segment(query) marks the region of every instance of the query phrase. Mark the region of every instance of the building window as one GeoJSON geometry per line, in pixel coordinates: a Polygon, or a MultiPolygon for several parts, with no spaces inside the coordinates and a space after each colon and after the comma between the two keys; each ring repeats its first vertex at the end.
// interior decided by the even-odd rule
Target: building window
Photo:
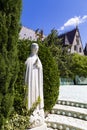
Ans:
{"type": "Polygon", "coordinates": [[[77,45],[79,45],[79,39],[76,39],[77,45]]]}
{"type": "Polygon", "coordinates": [[[77,34],[76,39],[77,45],[79,45],[79,36],[77,34]]]}
{"type": "Polygon", "coordinates": [[[76,51],[77,50],[77,46],[75,44],[74,46],[74,50],[76,51]]]}
{"type": "Polygon", "coordinates": [[[81,46],[79,49],[80,54],[82,51],[81,46]]]}

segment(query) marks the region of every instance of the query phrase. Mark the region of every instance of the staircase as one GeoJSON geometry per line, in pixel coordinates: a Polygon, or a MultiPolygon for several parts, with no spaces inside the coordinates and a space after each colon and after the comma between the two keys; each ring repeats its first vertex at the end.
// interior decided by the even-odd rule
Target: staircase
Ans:
{"type": "Polygon", "coordinates": [[[87,104],[85,103],[78,102],[74,101],[60,100],[58,100],[56,104],[53,108],[51,112],[48,115],[45,120],[46,124],[47,122],[48,130],[87,130],[87,104]]]}

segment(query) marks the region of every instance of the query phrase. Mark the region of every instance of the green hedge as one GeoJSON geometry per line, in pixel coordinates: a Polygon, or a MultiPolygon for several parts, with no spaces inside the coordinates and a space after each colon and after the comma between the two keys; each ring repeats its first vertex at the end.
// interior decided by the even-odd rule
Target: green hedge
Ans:
{"type": "Polygon", "coordinates": [[[44,82],[44,98],[45,110],[51,110],[52,108],[55,104],[58,98],[59,90],[59,79],[58,64],[57,66],[56,62],[53,57],[48,47],[45,46],[40,44],[39,56],[43,65],[44,82]]]}
{"type": "Polygon", "coordinates": [[[21,8],[22,0],[0,0],[0,130],[2,130],[5,122],[6,122],[6,120],[10,118],[11,113],[13,113],[13,109],[14,95],[14,85],[17,78],[18,70],[18,64],[17,49],[17,45],[19,34],[20,22],[20,18],[21,8]]]}

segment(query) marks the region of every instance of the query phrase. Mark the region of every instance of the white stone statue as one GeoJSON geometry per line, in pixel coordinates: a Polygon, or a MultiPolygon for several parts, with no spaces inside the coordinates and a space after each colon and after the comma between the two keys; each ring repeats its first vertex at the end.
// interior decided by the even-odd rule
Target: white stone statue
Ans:
{"type": "Polygon", "coordinates": [[[28,87],[28,108],[29,110],[38,98],[39,96],[41,100],[41,101],[39,105],[35,111],[33,113],[30,118],[31,124],[32,122],[32,127],[34,127],[42,124],[43,122],[44,124],[44,113],[43,109],[44,107],[43,92],[43,70],[41,62],[37,54],[38,52],[39,47],[37,43],[32,43],[31,48],[31,53],[29,57],[26,61],[25,63],[26,65],[26,72],[25,79],[25,83],[28,87]]]}

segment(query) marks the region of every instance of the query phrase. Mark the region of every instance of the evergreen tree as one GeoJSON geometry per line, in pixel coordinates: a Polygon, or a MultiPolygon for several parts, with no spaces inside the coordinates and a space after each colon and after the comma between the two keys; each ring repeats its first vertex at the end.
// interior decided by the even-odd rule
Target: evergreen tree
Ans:
{"type": "Polygon", "coordinates": [[[3,129],[2,127],[7,118],[9,118],[9,117],[11,113],[13,108],[14,92],[14,84],[16,80],[18,71],[18,66],[17,49],[17,43],[19,31],[20,24],[20,20],[21,4],[21,0],[0,0],[0,130],[3,129]]]}
{"type": "Polygon", "coordinates": [[[44,44],[39,43],[40,48],[39,52],[39,56],[41,60],[43,67],[43,79],[44,83],[43,81],[44,87],[44,107],[45,111],[48,111],[52,109],[52,108],[56,103],[58,99],[59,93],[59,75],[58,64],[57,66],[56,61],[55,59],[50,51],[50,50],[49,48],[45,46],[45,42],[42,43],[44,44]]]}
{"type": "Polygon", "coordinates": [[[72,78],[72,73],[70,69],[71,69],[70,66],[71,68],[72,59],[72,55],[68,53],[68,47],[67,47],[63,49],[61,42],[62,41],[58,38],[58,34],[57,30],[53,29],[52,28],[51,32],[45,40],[46,46],[50,48],[50,52],[51,51],[53,56],[55,59],[58,66],[59,74],[60,72],[60,77],[70,77],[71,76],[72,78]]]}

